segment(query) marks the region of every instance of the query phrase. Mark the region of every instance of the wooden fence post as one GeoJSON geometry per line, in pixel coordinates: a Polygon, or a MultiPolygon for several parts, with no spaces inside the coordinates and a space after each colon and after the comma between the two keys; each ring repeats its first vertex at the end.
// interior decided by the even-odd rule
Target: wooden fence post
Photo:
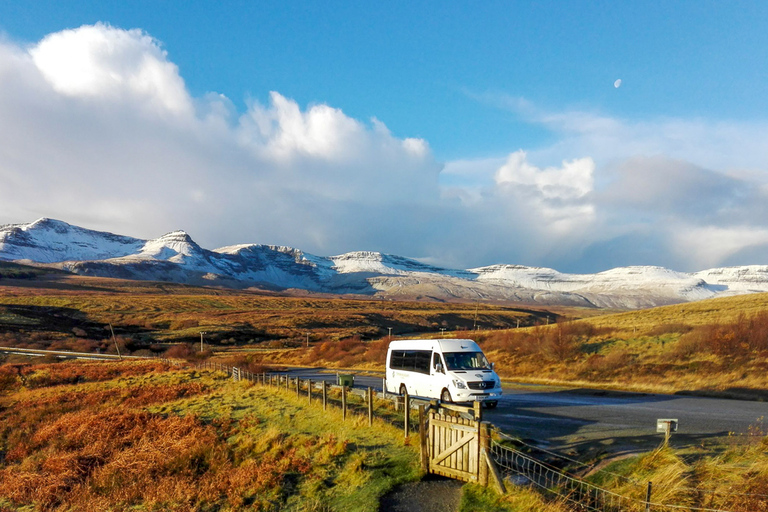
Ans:
{"type": "Polygon", "coordinates": [[[651,508],[651,498],[652,486],[652,482],[649,481],[648,483],[645,503],[646,507],[646,509],[645,507],[646,512],[650,512],[651,508]]]}
{"type": "Polygon", "coordinates": [[[322,383],[322,395],[323,411],[327,410],[327,381],[324,380],[322,383]]]}
{"type": "Polygon", "coordinates": [[[308,403],[311,404],[312,400],[312,381],[313,380],[309,379],[307,381],[307,391],[308,403]]]}
{"type": "Polygon", "coordinates": [[[503,494],[506,492],[504,481],[494,460],[491,451],[492,437],[492,426],[489,422],[485,421],[480,423],[481,427],[480,434],[480,438],[478,444],[480,447],[478,482],[487,487],[493,487],[498,493],[503,494]]]}
{"type": "Polygon", "coordinates": [[[296,379],[296,395],[298,399],[300,396],[300,379],[298,376],[296,379]]]}
{"type": "Polygon", "coordinates": [[[419,432],[420,444],[421,466],[423,471],[428,472],[429,468],[429,458],[427,440],[427,428],[425,414],[425,407],[423,404],[419,406],[419,432]]]}
{"type": "Polygon", "coordinates": [[[346,386],[342,386],[342,400],[343,420],[347,419],[346,418],[347,410],[346,389],[346,386]]]}
{"type": "Polygon", "coordinates": [[[477,421],[478,429],[478,455],[477,459],[478,477],[478,484],[487,487],[489,482],[488,475],[488,465],[484,456],[490,449],[490,438],[489,423],[477,421]]]}
{"type": "Polygon", "coordinates": [[[404,399],[404,433],[406,439],[409,436],[410,430],[410,410],[409,395],[406,389],[403,397],[404,399]]]}
{"type": "Polygon", "coordinates": [[[373,388],[369,387],[367,389],[368,423],[369,427],[372,426],[373,420],[373,388]]]}
{"type": "Polygon", "coordinates": [[[482,402],[476,401],[473,403],[474,413],[474,419],[477,423],[482,421],[482,402]]]}

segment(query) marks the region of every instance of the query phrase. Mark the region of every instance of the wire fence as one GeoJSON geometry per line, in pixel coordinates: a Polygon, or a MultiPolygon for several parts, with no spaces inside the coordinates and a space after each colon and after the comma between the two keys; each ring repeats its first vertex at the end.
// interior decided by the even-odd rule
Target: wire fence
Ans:
{"type": "Polygon", "coordinates": [[[514,482],[521,485],[530,485],[537,488],[545,494],[564,504],[570,510],[577,511],[606,512],[737,512],[720,508],[704,508],[695,506],[653,502],[652,497],[652,486],[649,482],[646,488],[637,490],[638,495],[646,495],[645,500],[627,496],[605,489],[579,478],[536,458],[493,440],[490,451],[498,467],[506,474],[512,476],[514,482]]]}

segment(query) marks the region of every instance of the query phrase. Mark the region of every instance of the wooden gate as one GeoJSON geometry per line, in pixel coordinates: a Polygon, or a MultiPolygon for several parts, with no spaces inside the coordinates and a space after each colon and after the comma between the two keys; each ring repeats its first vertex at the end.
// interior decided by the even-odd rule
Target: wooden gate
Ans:
{"type": "Polygon", "coordinates": [[[459,417],[444,415],[436,411],[430,411],[428,418],[428,430],[427,434],[428,452],[428,472],[468,482],[477,482],[479,474],[480,446],[480,422],[459,417]]]}
{"type": "Polygon", "coordinates": [[[492,458],[489,454],[491,431],[491,424],[482,421],[482,410],[480,402],[476,402],[473,407],[464,407],[451,404],[440,404],[436,401],[432,401],[426,411],[423,405],[419,407],[420,438],[423,469],[427,472],[452,478],[467,482],[474,482],[484,486],[492,485],[498,492],[504,493],[504,483],[492,458]]]}

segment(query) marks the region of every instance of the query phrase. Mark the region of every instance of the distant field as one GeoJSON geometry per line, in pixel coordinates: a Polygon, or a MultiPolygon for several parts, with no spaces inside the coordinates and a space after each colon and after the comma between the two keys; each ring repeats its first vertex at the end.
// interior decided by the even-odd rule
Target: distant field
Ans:
{"type": "Polygon", "coordinates": [[[57,274],[29,279],[0,279],[0,341],[8,343],[34,343],[43,346],[51,342],[101,340],[110,337],[109,324],[122,340],[131,346],[149,349],[152,344],[198,342],[203,331],[206,343],[221,347],[271,343],[272,348],[306,344],[308,334],[310,342],[358,337],[362,339],[376,339],[388,334],[420,333],[481,327],[501,328],[553,321],[559,317],[556,312],[496,305],[429,302],[406,302],[357,298],[298,297],[264,292],[255,292],[193,287],[166,283],[140,282],[62,275],[57,274]]]}

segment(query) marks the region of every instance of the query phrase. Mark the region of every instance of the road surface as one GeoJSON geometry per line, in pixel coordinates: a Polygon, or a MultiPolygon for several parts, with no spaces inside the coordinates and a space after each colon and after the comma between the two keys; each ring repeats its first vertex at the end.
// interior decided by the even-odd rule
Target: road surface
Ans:
{"type": "MultiPolygon", "coordinates": [[[[663,435],[656,431],[657,419],[679,419],[678,432],[673,434],[671,442],[674,447],[693,446],[728,437],[730,432],[736,435],[749,434],[750,426],[761,425],[761,418],[768,415],[768,403],[676,395],[648,394],[533,385],[506,385],[496,409],[485,409],[484,417],[504,432],[528,441],[538,446],[561,450],[603,449],[610,452],[645,451],[658,446],[663,440],[663,435]]],[[[336,381],[335,373],[324,373],[317,369],[290,370],[292,375],[315,380],[336,381]]],[[[371,387],[380,391],[382,387],[382,377],[356,374],[355,387],[371,387]]]]}

